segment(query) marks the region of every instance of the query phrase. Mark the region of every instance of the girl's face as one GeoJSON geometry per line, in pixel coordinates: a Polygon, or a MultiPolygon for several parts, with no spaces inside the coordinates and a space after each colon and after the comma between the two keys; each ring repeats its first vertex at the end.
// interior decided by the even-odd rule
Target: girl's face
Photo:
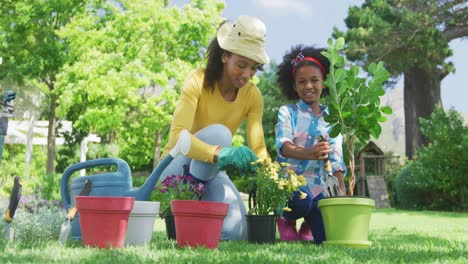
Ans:
{"type": "Polygon", "coordinates": [[[238,55],[231,53],[224,52],[222,56],[222,61],[224,65],[223,78],[227,83],[231,84],[231,88],[240,88],[247,84],[252,77],[254,76],[258,69],[259,65],[260,64],[248,58],[238,55]]]}
{"type": "Polygon", "coordinates": [[[315,103],[319,103],[320,98],[323,88],[323,77],[321,71],[318,66],[309,65],[305,65],[296,69],[295,72],[294,86],[297,93],[300,98],[306,103],[310,105],[315,103]]]}

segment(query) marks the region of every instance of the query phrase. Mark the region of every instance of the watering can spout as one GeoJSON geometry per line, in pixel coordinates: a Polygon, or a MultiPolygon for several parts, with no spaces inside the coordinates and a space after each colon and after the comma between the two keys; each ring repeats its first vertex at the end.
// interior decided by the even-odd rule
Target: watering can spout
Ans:
{"type": "Polygon", "coordinates": [[[136,189],[132,190],[130,196],[134,196],[136,200],[140,201],[144,201],[148,200],[154,188],[162,173],[169,164],[177,155],[181,153],[184,155],[188,154],[191,144],[190,133],[186,130],[182,130],[179,135],[179,138],[175,146],[163,160],[159,162],[159,163],[142,186],[136,189]]]}

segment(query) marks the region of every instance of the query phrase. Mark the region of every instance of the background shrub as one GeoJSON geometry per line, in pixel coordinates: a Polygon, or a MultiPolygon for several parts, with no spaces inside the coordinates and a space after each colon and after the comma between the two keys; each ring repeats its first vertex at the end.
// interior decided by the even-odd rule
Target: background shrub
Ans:
{"type": "MultiPolygon", "coordinates": [[[[25,242],[29,243],[34,242],[38,242],[48,240],[58,240],[61,224],[65,222],[65,211],[57,207],[40,207],[33,211],[23,210],[19,208],[16,212],[12,225],[15,234],[14,241],[17,242],[25,242]]],[[[2,215],[4,210],[0,210],[2,215]]],[[[1,221],[3,226],[4,221],[1,221]]]]}
{"type": "Polygon", "coordinates": [[[412,165],[408,163],[397,175],[395,181],[396,199],[399,207],[403,209],[422,209],[426,208],[428,204],[427,195],[427,191],[424,187],[426,184],[420,181],[420,179],[416,179],[412,172],[412,165]]]}
{"type": "Polygon", "coordinates": [[[468,211],[467,201],[468,195],[468,127],[464,125],[463,120],[459,113],[452,109],[445,112],[440,108],[436,108],[432,115],[426,120],[420,119],[422,133],[430,142],[427,146],[418,150],[413,161],[411,162],[410,167],[400,173],[397,177],[397,194],[400,202],[400,206],[404,208],[411,208],[415,207],[419,208],[435,210],[447,210],[468,211]]]}
{"type": "Polygon", "coordinates": [[[395,154],[391,152],[384,154],[387,156],[395,157],[393,158],[385,159],[385,163],[387,190],[389,197],[390,206],[393,207],[397,207],[398,205],[396,186],[396,178],[401,170],[404,166],[404,162],[398,157],[394,155],[395,154]]]}

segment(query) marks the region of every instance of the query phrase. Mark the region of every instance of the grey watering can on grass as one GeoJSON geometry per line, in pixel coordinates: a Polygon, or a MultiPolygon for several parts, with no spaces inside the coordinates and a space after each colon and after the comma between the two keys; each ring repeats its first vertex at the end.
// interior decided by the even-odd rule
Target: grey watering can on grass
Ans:
{"type": "MultiPolygon", "coordinates": [[[[144,201],[148,200],[160,176],[169,163],[180,153],[186,154],[190,148],[190,135],[187,130],[183,130],[180,134],[177,144],[163,160],[156,167],[142,186],[138,188],[133,188],[132,183],[132,178],[130,168],[124,160],[116,158],[104,158],[82,162],[72,165],[65,170],[62,177],[60,187],[61,195],[66,211],[75,206],[75,198],[79,193],[88,178],[93,182],[93,187],[88,196],[127,196],[134,197],[138,201],[144,201]],[[84,169],[107,166],[116,166],[116,171],[83,176],[73,178],[69,184],[70,178],[74,172],[84,169]]],[[[81,239],[81,233],[79,221],[79,214],[77,214],[71,228],[72,239],[81,239]]]]}

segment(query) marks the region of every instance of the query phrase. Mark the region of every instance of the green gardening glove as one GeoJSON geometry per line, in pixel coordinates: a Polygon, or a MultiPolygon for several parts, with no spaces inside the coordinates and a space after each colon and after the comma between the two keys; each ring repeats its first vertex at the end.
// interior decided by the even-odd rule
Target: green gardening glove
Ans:
{"type": "Polygon", "coordinates": [[[218,155],[217,162],[217,167],[221,170],[226,170],[230,166],[235,166],[240,170],[241,174],[248,172],[252,172],[255,170],[255,166],[250,164],[258,159],[254,152],[249,148],[245,146],[239,147],[225,147],[221,149],[218,155]]]}

